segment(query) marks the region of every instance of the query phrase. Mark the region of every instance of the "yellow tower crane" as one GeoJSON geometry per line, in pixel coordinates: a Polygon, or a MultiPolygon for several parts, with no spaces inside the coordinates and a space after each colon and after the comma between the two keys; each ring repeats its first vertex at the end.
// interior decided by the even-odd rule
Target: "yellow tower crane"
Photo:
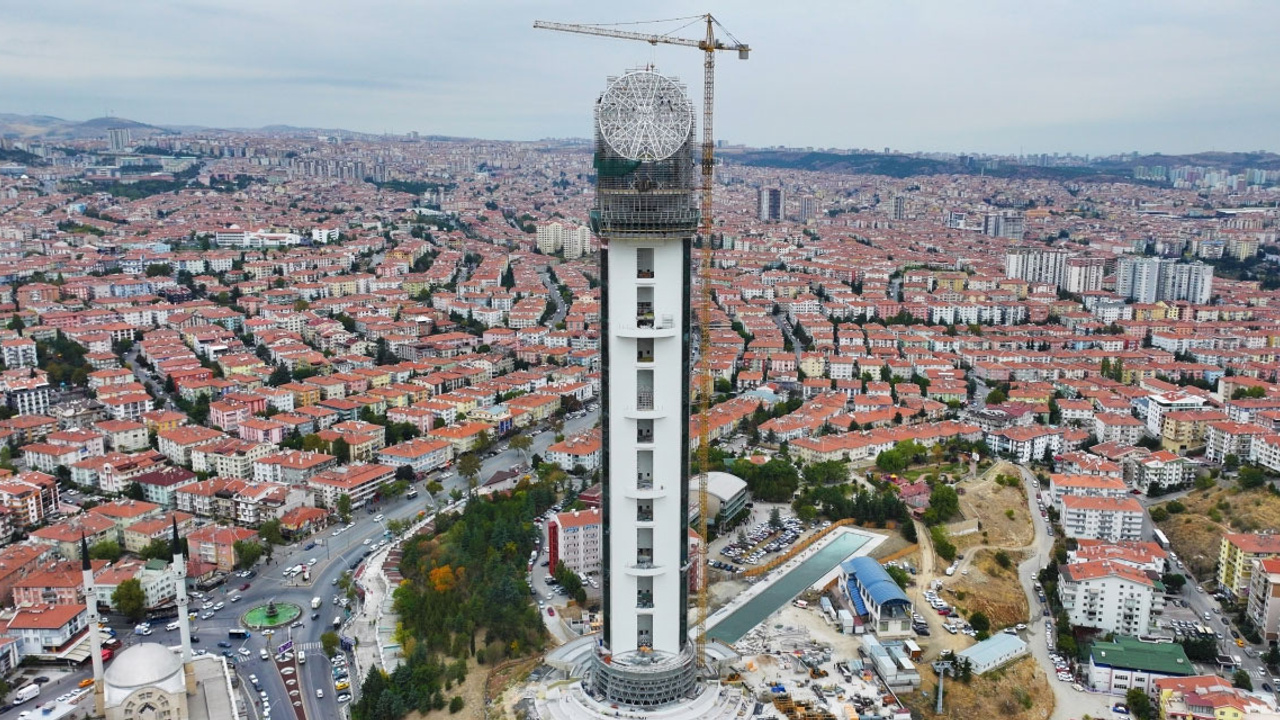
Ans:
{"type": "MultiPolygon", "coordinates": [[[[699,328],[698,413],[698,454],[700,478],[698,495],[699,513],[698,531],[707,552],[708,545],[707,516],[708,512],[707,485],[710,468],[710,427],[709,416],[714,386],[712,370],[709,358],[712,298],[710,279],[712,240],[714,149],[713,115],[714,103],[714,76],[716,51],[727,50],[737,51],[739,59],[748,60],[750,47],[736,39],[710,13],[658,22],[691,21],[672,33],[700,21],[705,23],[705,36],[698,39],[675,37],[669,34],[652,34],[619,29],[615,26],[590,25],[535,21],[535,28],[646,42],[652,45],[665,44],[696,48],[704,53],[703,132],[701,159],[701,207],[700,228],[701,246],[699,261],[701,281],[697,307],[699,328]],[[727,43],[715,37],[716,27],[729,38],[727,43]]],[[[705,655],[706,625],[708,603],[705,561],[699,568],[699,588],[696,594],[697,606],[696,641],[698,663],[705,669],[709,668],[705,655]]]]}

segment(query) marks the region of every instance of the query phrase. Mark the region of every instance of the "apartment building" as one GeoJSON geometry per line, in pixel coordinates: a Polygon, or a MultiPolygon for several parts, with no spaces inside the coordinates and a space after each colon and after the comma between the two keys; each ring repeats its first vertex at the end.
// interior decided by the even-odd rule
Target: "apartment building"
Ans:
{"type": "Polygon", "coordinates": [[[560,562],[580,576],[599,575],[603,560],[603,523],[600,509],[592,508],[586,510],[558,513],[548,524],[549,569],[553,572],[560,562]]]}
{"type": "Polygon", "coordinates": [[[1123,481],[1117,478],[1094,475],[1081,475],[1051,474],[1049,488],[1053,504],[1061,510],[1061,504],[1064,496],[1118,498],[1125,498],[1129,493],[1129,489],[1123,481]]]}
{"type": "Polygon", "coordinates": [[[353,507],[358,507],[369,501],[384,483],[394,480],[396,467],[375,463],[362,465],[344,466],[318,473],[307,480],[307,484],[315,493],[316,505],[331,509],[337,508],[338,499],[344,494],[350,498],[353,507]]]}
{"type": "Polygon", "coordinates": [[[1145,572],[1127,564],[1105,560],[1096,560],[1062,565],[1059,570],[1058,596],[1072,626],[1090,628],[1106,633],[1145,635],[1152,629],[1154,616],[1163,610],[1163,588],[1145,572]]]}
{"type": "MultiPolygon", "coordinates": [[[[1206,452],[1205,459],[1213,463],[1223,463],[1228,455],[1234,455],[1238,460],[1243,461],[1253,456],[1253,444],[1256,438],[1266,435],[1266,430],[1256,425],[1225,421],[1209,422],[1205,429],[1206,452]]],[[[1276,469],[1280,467],[1280,453],[1276,458],[1276,469]]]]}
{"type": "Polygon", "coordinates": [[[1280,640],[1280,557],[1254,560],[1250,576],[1250,583],[1246,613],[1258,631],[1269,644],[1280,640]]]}
{"type": "Polygon", "coordinates": [[[1113,541],[1140,541],[1144,524],[1145,511],[1137,499],[1131,497],[1115,498],[1066,495],[1061,500],[1061,523],[1068,537],[1098,539],[1113,541]]]}
{"type": "Polygon", "coordinates": [[[1250,589],[1251,575],[1255,561],[1280,557],[1280,535],[1274,534],[1246,533],[1225,533],[1221,539],[1217,579],[1219,588],[1232,593],[1237,597],[1245,597],[1250,589]]]}
{"type": "Polygon", "coordinates": [[[548,447],[544,457],[545,462],[555,463],[565,470],[569,470],[580,466],[589,472],[600,468],[602,445],[600,435],[597,431],[591,431],[554,444],[548,447]]]}
{"type": "Polygon", "coordinates": [[[448,441],[419,438],[381,449],[378,455],[378,462],[393,467],[407,465],[413,468],[416,473],[426,472],[446,465],[453,458],[452,451],[453,447],[448,441]]]}

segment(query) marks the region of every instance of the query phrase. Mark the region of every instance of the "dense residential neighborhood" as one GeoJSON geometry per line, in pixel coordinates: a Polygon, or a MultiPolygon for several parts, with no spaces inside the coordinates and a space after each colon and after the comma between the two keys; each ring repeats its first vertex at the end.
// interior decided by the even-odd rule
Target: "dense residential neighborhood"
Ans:
{"type": "MultiPolygon", "coordinates": [[[[728,598],[836,524],[855,525],[901,544],[902,557],[845,561],[826,600],[832,625],[864,639],[867,661],[889,686],[921,687],[913,662],[941,660],[980,676],[1017,662],[1038,663],[1060,710],[1074,702],[1133,703],[1136,689],[1167,718],[1275,715],[1280,659],[1280,515],[1275,486],[1280,467],[1280,264],[1274,170],[1175,167],[1171,182],[1082,182],[980,175],[852,175],[741,164],[731,148],[718,172],[710,270],[692,282],[709,304],[706,349],[689,358],[696,378],[689,446],[711,443],[709,538],[690,535],[691,589],[722,583],[728,598]],[[965,602],[963,586],[983,574],[1020,598],[1006,616],[965,602]]],[[[539,516],[528,581],[534,599],[583,633],[595,626],[607,529],[601,485],[609,463],[599,418],[607,316],[602,301],[599,239],[590,229],[592,157],[574,142],[501,143],[402,136],[141,132],[57,143],[0,140],[11,161],[0,167],[0,536],[0,649],[16,663],[87,659],[86,602],[77,569],[86,546],[104,612],[176,615],[167,543],[174,527],[185,541],[191,589],[228,588],[304,543],[325,555],[354,519],[411,507],[385,529],[388,541],[441,508],[555,489],[539,516]],[[107,599],[132,580],[142,588],[140,608],[107,599]]],[[[652,306],[623,311],[626,322],[654,325],[652,306]]]]}

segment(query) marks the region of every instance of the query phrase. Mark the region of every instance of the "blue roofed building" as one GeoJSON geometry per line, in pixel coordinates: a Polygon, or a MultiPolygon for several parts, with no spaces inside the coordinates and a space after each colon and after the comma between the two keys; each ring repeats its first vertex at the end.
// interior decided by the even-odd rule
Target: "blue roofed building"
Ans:
{"type": "Polygon", "coordinates": [[[859,615],[863,618],[867,625],[877,636],[887,638],[912,636],[912,606],[906,595],[878,561],[868,557],[854,557],[841,564],[841,589],[859,615]]]}

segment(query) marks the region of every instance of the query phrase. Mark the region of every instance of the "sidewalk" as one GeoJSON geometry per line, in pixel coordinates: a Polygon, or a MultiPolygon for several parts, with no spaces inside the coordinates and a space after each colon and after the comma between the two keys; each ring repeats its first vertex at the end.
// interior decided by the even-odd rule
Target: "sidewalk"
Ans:
{"type": "Polygon", "coordinates": [[[364,601],[343,626],[340,634],[345,634],[354,641],[355,647],[352,653],[355,677],[361,681],[352,685],[353,689],[361,684],[369,668],[379,667],[388,673],[395,672],[401,661],[400,650],[393,637],[399,619],[394,610],[394,587],[387,577],[384,567],[392,551],[398,549],[405,539],[413,536],[436,517],[434,512],[421,519],[388,545],[372,554],[360,568],[354,580],[364,591],[364,601]]]}

